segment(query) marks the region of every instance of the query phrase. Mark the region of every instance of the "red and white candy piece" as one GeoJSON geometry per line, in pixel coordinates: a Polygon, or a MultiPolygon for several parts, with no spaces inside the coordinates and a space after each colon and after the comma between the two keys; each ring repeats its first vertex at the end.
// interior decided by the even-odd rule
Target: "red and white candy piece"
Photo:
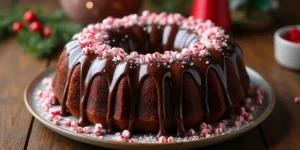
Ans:
{"type": "Polygon", "coordinates": [[[60,120],[54,119],[53,122],[55,125],[60,125],[60,120]]]}
{"type": "Polygon", "coordinates": [[[54,119],[59,120],[63,119],[62,118],[60,115],[56,115],[54,118],[54,119]]]}
{"type": "Polygon", "coordinates": [[[130,53],[130,58],[134,58],[132,59],[137,58],[139,57],[139,54],[136,52],[134,51],[130,53]]]}
{"type": "Polygon", "coordinates": [[[123,136],[127,138],[131,137],[130,136],[130,132],[128,130],[124,130],[122,133],[122,137],[123,136]]]}
{"type": "Polygon", "coordinates": [[[118,139],[117,140],[118,136],[114,136],[113,138],[112,136],[112,141],[117,141],[118,139]]]}
{"type": "Polygon", "coordinates": [[[225,120],[223,120],[219,122],[218,127],[224,129],[226,127],[227,123],[227,121],[225,120]]]}
{"type": "Polygon", "coordinates": [[[160,136],[159,138],[159,142],[162,143],[166,143],[167,141],[166,137],[164,136],[160,136]]]}
{"type": "Polygon", "coordinates": [[[83,133],[83,128],[81,127],[77,127],[75,131],[77,132],[75,133],[83,133]]]}
{"type": "Polygon", "coordinates": [[[52,122],[56,125],[60,125],[60,117],[54,116],[56,117],[54,117],[52,122]]]}
{"type": "Polygon", "coordinates": [[[252,114],[246,113],[247,114],[243,114],[245,115],[243,116],[246,121],[250,121],[254,119],[253,118],[252,114]]]}
{"type": "Polygon", "coordinates": [[[41,98],[43,94],[43,91],[39,90],[37,91],[37,95],[41,98]]]}
{"type": "Polygon", "coordinates": [[[83,128],[83,132],[87,134],[91,133],[91,127],[87,126],[83,128]]]}
{"type": "Polygon", "coordinates": [[[263,104],[262,99],[258,98],[260,99],[256,99],[256,105],[261,106],[263,104]]]}
{"type": "Polygon", "coordinates": [[[146,54],[145,58],[145,62],[148,63],[152,62],[153,58],[151,54],[146,54]]]}
{"type": "Polygon", "coordinates": [[[254,112],[255,108],[255,106],[251,105],[247,107],[247,110],[250,112],[254,112]]]}
{"type": "Polygon", "coordinates": [[[195,135],[195,133],[196,133],[194,129],[189,129],[188,131],[188,135],[191,136],[195,135]]]}
{"type": "Polygon", "coordinates": [[[159,61],[161,57],[160,53],[156,52],[152,54],[153,59],[159,61]]]}
{"type": "Polygon", "coordinates": [[[300,97],[295,97],[295,100],[294,100],[296,104],[300,104],[300,97]]]}
{"type": "Polygon", "coordinates": [[[133,140],[132,138],[127,141],[130,143],[134,143],[134,138],[133,140]]]}
{"type": "Polygon", "coordinates": [[[60,109],[54,108],[50,108],[49,110],[51,114],[55,115],[59,115],[60,113],[60,109]]]}
{"type": "Polygon", "coordinates": [[[207,124],[203,122],[200,124],[200,129],[206,129],[207,128],[207,124]]]}
{"type": "Polygon", "coordinates": [[[42,106],[42,108],[45,112],[49,112],[50,106],[42,106]]]}
{"type": "Polygon", "coordinates": [[[251,98],[245,98],[244,101],[246,107],[250,106],[252,103],[252,102],[251,98]]]}
{"type": "Polygon", "coordinates": [[[223,129],[219,127],[215,129],[215,134],[217,135],[221,135],[223,131],[223,129]]]}
{"type": "Polygon", "coordinates": [[[65,126],[71,126],[71,120],[67,118],[63,120],[65,126]]]}
{"type": "Polygon", "coordinates": [[[118,52],[117,59],[121,61],[124,60],[125,56],[125,53],[123,49],[119,48],[118,52]]]}
{"type": "Polygon", "coordinates": [[[78,125],[78,123],[74,121],[71,121],[71,128],[75,130],[77,129],[78,125]]]}
{"type": "Polygon", "coordinates": [[[256,94],[259,95],[264,95],[264,90],[261,86],[257,86],[256,90],[256,94]]]}
{"type": "Polygon", "coordinates": [[[94,128],[96,129],[93,130],[93,134],[97,136],[101,135],[101,129],[94,128]]]}
{"type": "Polygon", "coordinates": [[[101,130],[103,127],[101,123],[96,123],[95,125],[95,129],[101,130]]]}
{"type": "Polygon", "coordinates": [[[175,138],[171,136],[169,138],[168,136],[167,142],[170,143],[176,142],[175,138]]]}
{"type": "Polygon", "coordinates": [[[126,142],[126,138],[127,139],[125,136],[121,135],[117,137],[117,141],[122,142],[126,142]]]}
{"type": "MultiPolygon", "coordinates": [[[[240,122],[240,123],[244,122],[244,117],[242,116],[237,116],[236,120],[240,122]]],[[[246,114],[245,112],[244,116],[246,114]]]]}
{"type": "Polygon", "coordinates": [[[246,111],[244,107],[240,107],[239,109],[239,113],[242,117],[246,112],[246,111]]]}
{"type": "Polygon", "coordinates": [[[54,115],[50,113],[51,114],[48,114],[47,118],[50,122],[51,121],[53,120],[55,116],[54,115]]]}
{"type": "Polygon", "coordinates": [[[207,129],[205,128],[201,130],[200,135],[200,136],[205,137],[209,134],[207,129]]]}
{"type": "Polygon", "coordinates": [[[235,120],[233,124],[235,125],[233,126],[240,127],[241,126],[241,122],[237,120],[235,120]]]}

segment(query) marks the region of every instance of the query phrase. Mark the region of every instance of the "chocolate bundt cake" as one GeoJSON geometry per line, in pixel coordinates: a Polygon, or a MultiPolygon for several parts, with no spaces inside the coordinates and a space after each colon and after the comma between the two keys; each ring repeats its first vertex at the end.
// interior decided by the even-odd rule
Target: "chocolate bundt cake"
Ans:
{"type": "Polygon", "coordinates": [[[87,26],[82,32],[77,34],[65,47],[59,58],[56,75],[53,84],[55,96],[62,106],[61,115],[72,114],[79,119],[79,126],[100,123],[106,128],[108,133],[126,129],[135,133],[155,133],[159,136],[177,131],[178,136],[184,136],[187,129],[198,127],[201,122],[214,122],[234,112],[243,99],[245,94],[248,90],[249,78],[245,68],[241,49],[221,28],[217,27],[210,21],[202,21],[193,17],[185,18],[178,14],[157,14],[146,11],[140,16],[131,15],[120,18],[108,17],[100,23],[87,26]]]}

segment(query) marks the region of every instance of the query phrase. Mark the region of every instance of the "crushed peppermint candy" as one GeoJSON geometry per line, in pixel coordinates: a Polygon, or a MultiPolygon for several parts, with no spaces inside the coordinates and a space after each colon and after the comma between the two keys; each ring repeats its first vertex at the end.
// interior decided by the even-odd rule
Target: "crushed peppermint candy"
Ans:
{"type": "Polygon", "coordinates": [[[189,129],[188,131],[188,135],[191,136],[195,135],[195,133],[196,133],[194,129],[189,129]]]}
{"type": "Polygon", "coordinates": [[[167,143],[167,140],[165,136],[160,136],[159,138],[159,142],[162,143],[167,143]]]}
{"type": "Polygon", "coordinates": [[[127,130],[125,130],[122,132],[122,136],[126,136],[124,137],[128,138],[130,137],[130,132],[127,130]]]}
{"type": "MultiPolygon", "coordinates": [[[[146,10],[140,16],[133,14],[120,18],[109,17],[98,23],[89,25],[82,30],[82,32],[78,33],[78,44],[82,49],[82,53],[86,55],[94,54],[101,58],[105,58],[109,56],[113,56],[113,60],[118,61],[122,61],[128,59],[134,59],[139,63],[150,63],[154,61],[158,62],[167,63],[172,63],[176,60],[189,59],[191,55],[207,56],[209,54],[207,50],[211,50],[222,51],[222,46],[227,46],[226,40],[230,37],[225,34],[225,30],[217,26],[209,20],[205,21],[192,17],[186,18],[177,13],[173,14],[167,14],[163,12],[159,14],[151,13],[146,10]],[[157,24],[161,26],[176,24],[180,27],[178,28],[193,30],[199,37],[199,41],[192,45],[188,48],[184,48],[180,51],[182,52],[174,53],[174,51],[167,51],[163,54],[156,52],[152,54],[139,54],[136,52],[132,52],[129,54],[126,53],[123,48],[117,47],[112,47],[108,44],[109,42],[109,36],[107,32],[109,30],[123,28],[121,27],[127,28],[131,27],[135,25],[146,26],[146,25],[157,24]]],[[[125,35],[125,38],[128,38],[128,35],[125,35]]]]}
{"type": "Polygon", "coordinates": [[[170,136],[169,138],[168,136],[167,142],[170,143],[176,142],[176,139],[174,137],[170,136]]]}
{"type": "Polygon", "coordinates": [[[223,131],[223,129],[219,127],[215,129],[215,134],[217,135],[221,135],[223,131]]]}
{"type": "MultiPolygon", "coordinates": [[[[198,125],[200,130],[189,129],[187,132],[188,136],[183,137],[171,136],[162,136],[158,138],[153,135],[141,135],[143,136],[132,135],[128,130],[124,130],[116,133],[112,138],[113,141],[121,142],[136,143],[165,143],[182,142],[198,140],[205,138],[216,136],[229,133],[235,130],[240,129],[252,123],[251,121],[255,120],[257,116],[254,112],[255,110],[260,108],[256,106],[254,100],[257,98],[262,101],[264,94],[264,90],[260,87],[256,87],[253,91],[254,95],[253,99],[249,98],[245,98],[243,103],[238,107],[237,116],[236,115],[231,119],[222,120],[219,122],[211,125],[207,123],[203,122],[198,125]]],[[[60,127],[67,127],[73,130],[73,132],[84,134],[101,139],[105,139],[105,130],[102,125],[103,124],[98,123],[92,126],[79,127],[77,121],[72,121],[71,119],[60,116],[60,110],[57,106],[53,107],[52,108],[51,103],[55,98],[50,88],[45,91],[38,90],[36,95],[39,99],[40,106],[45,113],[44,117],[50,122],[55,125],[64,125],[60,127]]],[[[153,61],[153,59],[162,59],[163,55],[162,57],[158,52],[153,54],[146,54],[143,59],[145,61],[153,61]]],[[[169,57],[175,56],[179,54],[182,55],[181,53],[175,52],[165,52],[165,55],[169,57]]],[[[52,78],[47,79],[43,80],[45,87],[52,84],[52,78]]],[[[296,97],[294,102],[299,103],[300,97],[296,97]]],[[[186,53],[194,53],[186,48],[184,51],[186,53]]],[[[130,53],[135,57],[141,57],[136,53],[130,53]]],[[[122,55],[121,51],[117,49],[114,50],[117,51],[122,55]]],[[[183,60],[185,56],[177,56],[182,57],[183,60]]]]}
{"type": "Polygon", "coordinates": [[[91,127],[87,126],[83,128],[83,132],[87,134],[91,133],[91,129],[92,131],[91,127]]]}

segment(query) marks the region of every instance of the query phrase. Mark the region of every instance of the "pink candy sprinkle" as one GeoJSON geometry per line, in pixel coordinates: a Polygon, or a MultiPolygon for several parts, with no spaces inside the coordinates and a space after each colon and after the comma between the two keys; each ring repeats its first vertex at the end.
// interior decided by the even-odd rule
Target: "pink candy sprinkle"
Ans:
{"type": "Polygon", "coordinates": [[[223,129],[221,128],[216,128],[215,131],[216,136],[217,135],[221,135],[223,131],[223,129]]]}
{"type": "Polygon", "coordinates": [[[64,120],[64,125],[67,126],[71,126],[71,120],[67,118],[65,119],[64,120]]]}
{"type": "Polygon", "coordinates": [[[167,142],[170,143],[176,142],[175,138],[171,136],[169,138],[168,136],[167,142]]]}
{"type": "Polygon", "coordinates": [[[196,133],[194,129],[189,129],[188,131],[188,135],[191,136],[195,135],[195,133],[196,133]]]}
{"type": "Polygon", "coordinates": [[[130,137],[130,132],[127,130],[125,130],[122,132],[122,136],[126,136],[124,137],[128,138],[130,137]]]}
{"type": "Polygon", "coordinates": [[[295,97],[295,100],[294,100],[296,104],[300,104],[300,97],[295,97]]]}
{"type": "Polygon", "coordinates": [[[162,143],[167,143],[167,140],[165,136],[160,136],[159,138],[159,142],[162,143]]]}
{"type": "Polygon", "coordinates": [[[81,127],[77,127],[75,131],[77,132],[75,133],[83,133],[83,128],[81,127]]]}

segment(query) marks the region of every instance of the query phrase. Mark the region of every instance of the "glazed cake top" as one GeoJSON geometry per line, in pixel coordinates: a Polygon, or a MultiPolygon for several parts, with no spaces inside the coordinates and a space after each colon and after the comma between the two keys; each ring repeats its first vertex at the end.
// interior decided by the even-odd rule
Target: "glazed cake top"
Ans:
{"type": "MultiPolygon", "coordinates": [[[[223,47],[229,46],[227,42],[229,37],[222,28],[216,26],[210,21],[202,21],[201,19],[197,19],[193,17],[186,18],[177,13],[173,14],[167,14],[163,12],[159,14],[151,13],[148,11],[144,11],[141,16],[134,14],[129,15],[122,18],[117,18],[109,17],[98,23],[89,25],[82,30],[77,36],[78,40],[78,44],[82,49],[82,53],[88,55],[95,55],[100,58],[113,57],[113,61],[135,60],[133,61],[140,64],[150,63],[153,62],[172,63],[177,60],[188,60],[193,55],[205,56],[209,54],[207,50],[215,50],[221,52],[223,47]],[[143,26],[146,31],[148,26],[150,26],[154,24],[159,26],[172,26],[182,30],[187,30],[192,33],[197,35],[196,37],[196,41],[188,46],[175,50],[174,49],[164,50],[163,53],[158,51],[151,53],[142,54],[137,50],[132,50],[130,52],[121,46],[114,46],[115,39],[113,37],[113,31],[119,31],[134,27],[135,26],[143,26]]],[[[124,32],[123,37],[126,38],[131,38],[126,34],[124,32]]],[[[117,40],[124,40],[122,37],[117,40]]]]}

